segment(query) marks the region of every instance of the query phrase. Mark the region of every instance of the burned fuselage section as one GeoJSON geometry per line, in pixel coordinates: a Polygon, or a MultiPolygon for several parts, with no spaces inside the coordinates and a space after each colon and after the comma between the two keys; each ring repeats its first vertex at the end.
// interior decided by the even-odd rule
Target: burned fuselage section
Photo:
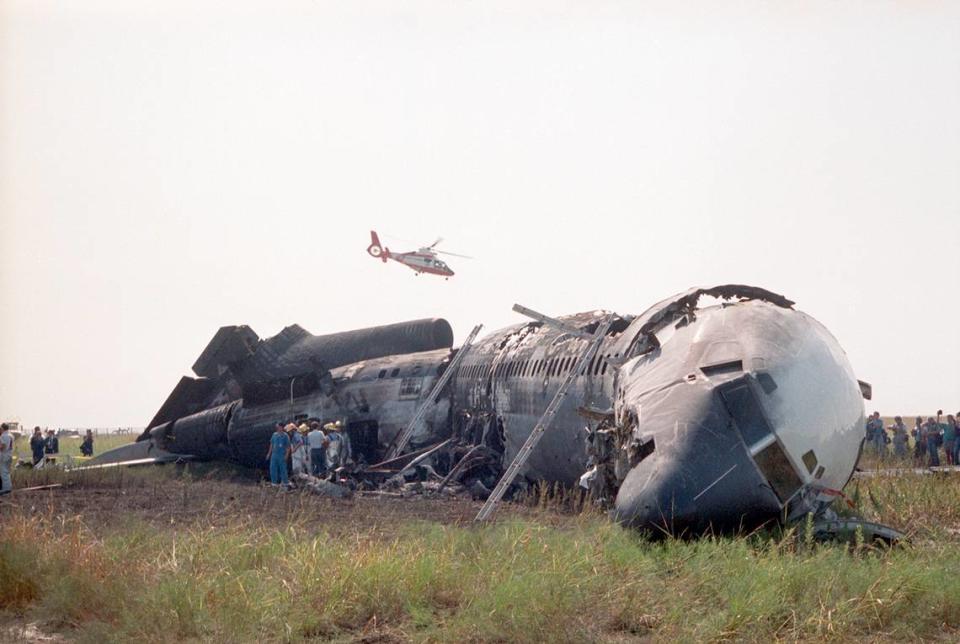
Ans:
{"type": "MultiPolygon", "coordinates": [[[[287,396],[279,396],[283,388],[276,385],[276,395],[269,397],[269,387],[260,388],[256,396],[235,401],[163,424],[149,430],[147,436],[159,449],[178,454],[187,454],[206,459],[226,459],[251,467],[262,467],[269,438],[278,421],[317,419],[321,421],[342,420],[354,460],[363,463],[374,463],[382,457],[386,448],[417,410],[420,401],[446,366],[452,350],[443,349],[406,355],[378,358],[334,369],[316,382],[328,382],[327,386],[305,387],[306,391],[297,391],[295,378],[309,383],[314,379],[309,374],[288,378],[287,396]]],[[[449,433],[451,411],[449,399],[442,399],[428,411],[411,442],[414,447],[449,433]]]]}
{"type": "MultiPolygon", "coordinates": [[[[658,303],[640,316],[616,316],[598,350],[578,372],[571,375],[587,340],[607,314],[595,312],[563,317],[559,325],[533,321],[498,331],[465,348],[449,382],[413,431],[410,453],[443,442],[430,472],[445,483],[476,467],[490,475],[510,464],[568,376],[572,378],[555,417],[521,472],[525,478],[586,487],[624,523],[673,531],[735,528],[825,508],[854,471],[862,434],[863,408],[860,387],[841,348],[823,327],[781,296],[754,287],[731,285],[691,290],[658,303]],[[717,302],[702,306],[708,296],[717,302]]],[[[306,418],[343,421],[357,462],[369,464],[382,460],[456,354],[448,326],[441,320],[426,320],[309,341],[299,331],[280,341],[256,341],[240,327],[222,329],[195,366],[199,381],[176,389],[140,440],[162,450],[205,458],[223,458],[251,466],[262,466],[269,436],[276,421],[306,418]]]]}

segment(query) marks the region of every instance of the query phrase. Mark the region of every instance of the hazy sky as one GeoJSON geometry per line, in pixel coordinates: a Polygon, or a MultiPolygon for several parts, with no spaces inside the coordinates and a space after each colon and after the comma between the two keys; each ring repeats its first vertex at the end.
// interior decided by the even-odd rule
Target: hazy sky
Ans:
{"type": "Polygon", "coordinates": [[[875,385],[874,407],[888,413],[960,409],[960,2],[675,3],[615,2],[177,2],[0,0],[0,416],[48,426],[144,425],[221,325],[248,323],[264,338],[295,322],[316,334],[434,315],[450,319],[459,342],[477,321],[491,330],[520,320],[509,310],[514,301],[554,315],[601,307],[632,314],[687,286],[744,281],[783,293],[827,326],[845,347],[860,378],[875,385]],[[448,282],[375,261],[365,254],[371,227],[426,244],[442,234],[445,248],[477,257],[449,260],[457,275],[448,282]]]}

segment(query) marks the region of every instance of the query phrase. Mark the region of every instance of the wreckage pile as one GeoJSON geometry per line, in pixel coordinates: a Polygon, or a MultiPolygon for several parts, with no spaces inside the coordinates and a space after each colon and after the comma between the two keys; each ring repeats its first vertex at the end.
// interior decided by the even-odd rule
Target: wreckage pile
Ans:
{"type": "Polygon", "coordinates": [[[456,425],[458,431],[450,438],[375,464],[358,463],[346,465],[335,470],[330,481],[304,474],[298,474],[295,478],[308,492],[334,498],[347,498],[353,495],[407,497],[413,496],[440,497],[467,497],[477,500],[486,500],[501,475],[502,427],[499,420],[492,414],[463,414],[456,425]]]}

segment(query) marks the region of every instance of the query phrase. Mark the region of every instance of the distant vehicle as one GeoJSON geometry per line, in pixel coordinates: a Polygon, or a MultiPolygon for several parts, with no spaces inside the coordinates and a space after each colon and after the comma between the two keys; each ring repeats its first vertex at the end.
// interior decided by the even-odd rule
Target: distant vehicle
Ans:
{"type": "Polygon", "coordinates": [[[16,421],[2,421],[8,426],[8,430],[15,439],[21,437],[23,434],[23,429],[20,422],[16,421]]]}
{"type": "Polygon", "coordinates": [[[425,273],[442,276],[446,279],[454,275],[454,271],[443,261],[438,258],[438,253],[467,259],[471,257],[445,251],[434,250],[436,246],[443,241],[441,237],[428,246],[422,247],[416,251],[400,253],[393,253],[386,247],[382,245],[376,232],[371,230],[371,243],[366,250],[372,257],[380,259],[385,263],[389,260],[393,260],[414,270],[416,274],[425,273]]]}

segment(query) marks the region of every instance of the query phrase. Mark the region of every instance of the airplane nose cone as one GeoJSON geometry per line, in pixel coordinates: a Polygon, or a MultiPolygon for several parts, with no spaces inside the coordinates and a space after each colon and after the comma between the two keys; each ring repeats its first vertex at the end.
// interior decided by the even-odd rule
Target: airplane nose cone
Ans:
{"type": "Polygon", "coordinates": [[[727,532],[754,526],[779,516],[780,506],[766,482],[760,475],[746,451],[733,438],[723,436],[730,428],[724,428],[724,432],[701,431],[696,447],[681,459],[666,455],[652,456],[631,469],[623,481],[615,499],[613,518],[627,525],[678,536],[688,531],[697,532],[712,530],[727,532]]]}
{"type": "Polygon", "coordinates": [[[657,351],[624,366],[620,383],[618,418],[630,415],[639,419],[633,433],[656,441],[655,450],[626,473],[617,492],[613,514],[621,523],[679,534],[686,530],[739,530],[780,517],[786,507],[791,514],[812,510],[815,496],[806,493],[819,488],[842,489],[853,469],[863,432],[863,405],[857,382],[842,350],[824,328],[803,313],[762,303],[748,303],[701,313],[695,322],[682,328],[657,351]]]}

